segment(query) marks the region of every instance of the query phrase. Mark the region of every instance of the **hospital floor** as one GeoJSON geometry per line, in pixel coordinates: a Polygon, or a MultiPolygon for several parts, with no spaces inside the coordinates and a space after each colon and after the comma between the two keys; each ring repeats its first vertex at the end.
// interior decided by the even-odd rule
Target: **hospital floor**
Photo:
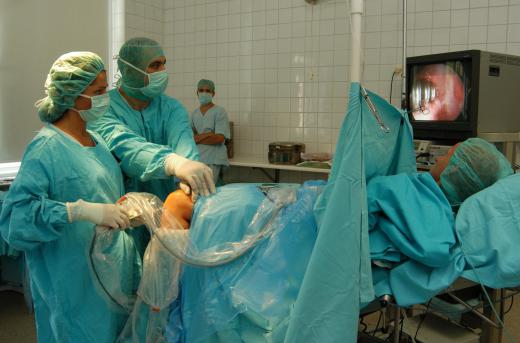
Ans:
{"type": "MultiPolygon", "coordinates": [[[[0,343],[32,343],[36,342],[36,336],[34,324],[34,316],[28,312],[22,295],[14,292],[0,292],[0,343]]],[[[506,316],[506,325],[513,338],[516,342],[520,343],[520,294],[515,297],[514,305],[511,310],[506,316]]],[[[502,342],[510,342],[504,338],[502,342]]]]}
{"type": "Polygon", "coordinates": [[[23,295],[15,292],[8,291],[4,292],[0,292],[0,343],[32,343],[36,342],[36,337],[34,317],[33,315],[29,313],[24,301],[23,295]]]}

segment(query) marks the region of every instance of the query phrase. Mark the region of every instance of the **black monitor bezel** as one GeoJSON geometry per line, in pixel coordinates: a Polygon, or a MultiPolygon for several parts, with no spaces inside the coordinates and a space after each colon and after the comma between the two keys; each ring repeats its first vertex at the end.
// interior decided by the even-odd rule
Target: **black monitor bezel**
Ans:
{"type": "Polygon", "coordinates": [[[424,65],[436,63],[444,63],[448,61],[461,60],[470,60],[471,64],[471,95],[468,103],[467,114],[467,120],[464,122],[442,121],[428,122],[414,120],[410,110],[410,90],[412,81],[410,77],[407,77],[406,98],[406,103],[409,119],[414,131],[414,138],[439,141],[452,142],[461,141],[477,135],[477,126],[478,102],[480,71],[480,62],[481,50],[466,50],[452,52],[410,57],[407,58],[406,75],[411,75],[411,69],[413,65],[424,65]]]}

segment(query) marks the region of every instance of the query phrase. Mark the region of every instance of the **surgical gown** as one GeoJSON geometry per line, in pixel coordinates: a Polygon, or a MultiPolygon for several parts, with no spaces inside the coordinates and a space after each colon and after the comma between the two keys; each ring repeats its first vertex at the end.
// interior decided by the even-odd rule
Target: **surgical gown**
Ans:
{"type": "MultiPolygon", "coordinates": [[[[119,199],[124,192],[121,171],[100,136],[90,133],[97,144],[93,147],[84,147],[57,128],[49,124],[42,129],[28,146],[23,158],[20,170],[5,199],[0,217],[0,233],[10,246],[25,253],[30,274],[38,338],[38,342],[114,342],[128,315],[116,311],[98,291],[99,287],[91,275],[88,260],[88,250],[94,235],[94,224],[84,221],[69,223],[65,203],[82,199],[89,202],[113,203],[119,199]]],[[[122,265],[130,266],[135,264],[137,252],[132,240],[124,231],[120,231],[114,245],[122,265]]]]}
{"type": "Polygon", "coordinates": [[[119,162],[125,176],[125,188],[127,192],[146,192],[154,194],[164,201],[167,196],[176,186],[174,178],[165,174],[164,161],[166,156],[171,153],[175,153],[190,159],[198,160],[199,156],[188,119],[188,113],[180,102],[164,94],[151,100],[150,104],[144,109],[140,111],[133,109],[120,94],[118,89],[114,89],[109,92],[110,98],[110,106],[107,114],[88,126],[101,135],[107,144],[110,150],[119,162]]]}

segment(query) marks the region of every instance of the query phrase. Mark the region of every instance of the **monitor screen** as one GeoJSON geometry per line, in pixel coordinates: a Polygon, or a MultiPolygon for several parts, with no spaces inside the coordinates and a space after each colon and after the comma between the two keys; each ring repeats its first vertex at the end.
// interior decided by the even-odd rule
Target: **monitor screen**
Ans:
{"type": "Polygon", "coordinates": [[[444,61],[440,63],[420,64],[413,64],[409,70],[410,85],[409,94],[409,109],[414,121],[431,121],[464,122],[468,122],[468,96],[471,74],[471,65],[468,60],[463,60],[444,61]]]}

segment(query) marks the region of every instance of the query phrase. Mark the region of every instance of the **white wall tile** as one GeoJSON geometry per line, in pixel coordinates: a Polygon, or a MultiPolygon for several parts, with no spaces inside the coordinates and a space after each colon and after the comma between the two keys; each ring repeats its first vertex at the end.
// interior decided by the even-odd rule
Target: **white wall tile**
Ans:
{"type": "Polygon", "coordinates": [[[432,28],[433,24],[432,19],[433,21],[433,13],[431,12],[421,12],[415,14],[415,29],[428,29],[432,28]]]}
{"type": "Polygon", "coordinates": [[[432,45],[442,46],[449,45],[450,39],[450,29],[448,28],[442,28],[440,29],[433,29],[432,34],[432,45]]]}
{"type": "MultiPolygon", "coordinates": [[[[349,9],[344,0],[328,0],[312,6],[300,0],[167,0],[139,1],[127,0],[125,15],[126,37],[142,35],[158,38],[164,46],[169,61],[168,70],[172,75],[168,92],[177,97],[191,110],[197,103],[193,93],[194,85],[200,77],[212,78],[217,82],[218,95],[216,100],[227,109],[236,126],[237,152],[265,154],[268,142],[280,139],[306,142],[308,152],[320,150],[332,152],[346,108],[349,83],[350,38],[349,9]]],[[[520,55],[520,0],[408,0],[408,52],[409,56],[474,48],[520,55]]],[[[395,66],[401,64],[401,0],[366,0],[364,22],[364,85],[387,98],[389,94],[390,79],[395,66]]],[[[400,79],[394,82],[394,103],[399,103],[400,79]]]]}
{"type": "Polygon", "coordinates": [[[470,8],[488,7],[489,3],[489,1],[487,0],[470,0],[470,8]]]}
{"type": "Polygon", "coordinates": [[[399,23],[400,17],[400,16],[396,14],[388,14],[390,15],[385,15],[381,17],[381,28],[380,26],[381,31],[391,31],[398,30],[401,26],[400,21],[399,23]]]}
{"type": "Polygon", "coordinates": [[[485,25],[488,21],[488,8],[473,8],[475,9],[470,9],[470,14],[469,25],[472,26],[476,26],[485,25]]]}
{"type": "Polygon", "coordinates": [[[499,43],[506,42],[507,29],[507,25],[489,25],[488,28],[488,33],[487,38],[488,36],[488,42],[492,42],[499,43]]]}
{"type": "Polygon", "coordinates": [[[507,34],[508,38],[508,42],[520,42],[520,24],[512,24],[508,26],[508,30],[507,34]]]}
{"type": "Polygon", "coordinates": [[[417,46],[431,46],[432,42],[432,31],[430,30],[415,30],[414,37],[414,45],[417,46]]]}
{"type": "Polygon", "coordinates": [[[491,25],[499,25],[503,24],[503,25],[507,24],[508,18],[508,6],[500,6],[496,7],[490,7],[489,9],[489,13],[488,24],[491,25]]]}
{"type": "Polygon", "coordinates": [[[439,11],[433,12],[433,27],[435,28],[450,27],[451,21],[451,13],[450,11],[446,11],[442,10],[444,11],[439,11]]]}
{"type": "Polygon", "coordinates": [[[463,27],[461,28],[452,28],[450,31],[450,45],[462,45],[467,43],[468,39],[468,29],[467,27],[463,27]]]}
{"type": "Polygon", "coordinates": [[[507,46],[507,53],[510,54],[520,56],[520,43],[508,43],[507,46]]]}
{"type": "Polygon", "coordinates": [[[386,0],[381,2],[381,13],[382,15],[395,14],[399,13],[398,10],[399,10],[399,6],[398,4],[399,0],[386,0]]]}
{"type": "Polygon", "coordinates": [[[489,0],[489,6],[501,6],[506,5],[508,4],[508,0],[489,0]]]}
{"type": "Polygon", "coordinates": [[[416,0],[415,5],[415,12],[432,11],[433,9],[433,1],[431,0],[416,0]]]}
{"type": "Polygon", "coordinates": [[[488,43],[487,46],[486,50],[487,50],[500,53],[505,53],[507,48],[505,43],[492,43],[494,44],[488,43]]]}
{"type": "Polygon", "coordinates": [[[451,27],[457,27],[468,26],[469,20],[469,10],[467,9],[460,9],[458,10],[453,10],[451,13],[451,27]]]}
{"type": "Polygon", "coordinates": [[[469,0],[452,0],[451,4],[451,8],[454,9],[462,9],[469,8],[469,0]]]}
{"type": "MultiPolygon", "coordinates": [[[[450,10],[451,6],[451,0],[434,0],[433,3],[433,11],[448,10],[450,10]]],[[[456,1],[458,0],[453,0],[456,1]]]]}
{"type": "Polygon", "coordinates": [[[513,23],[520,23],[520,5],[510,5],[509,8],[509,19],[508,23],[510,24],[513,23]]]}
{"type": "Polygon", "coordinates": [[[368,15],[380,15],[382,10],[381,5],[382,1],[380,0],[368,0],[366,1],[365,2],[365,14],[368,15]]]}
{"type": "Polygon", "coordinates": [[[487,41],[487,26],[473,26],[469,28],[469,44],[473,44],[486,43],[487,41]]]}

